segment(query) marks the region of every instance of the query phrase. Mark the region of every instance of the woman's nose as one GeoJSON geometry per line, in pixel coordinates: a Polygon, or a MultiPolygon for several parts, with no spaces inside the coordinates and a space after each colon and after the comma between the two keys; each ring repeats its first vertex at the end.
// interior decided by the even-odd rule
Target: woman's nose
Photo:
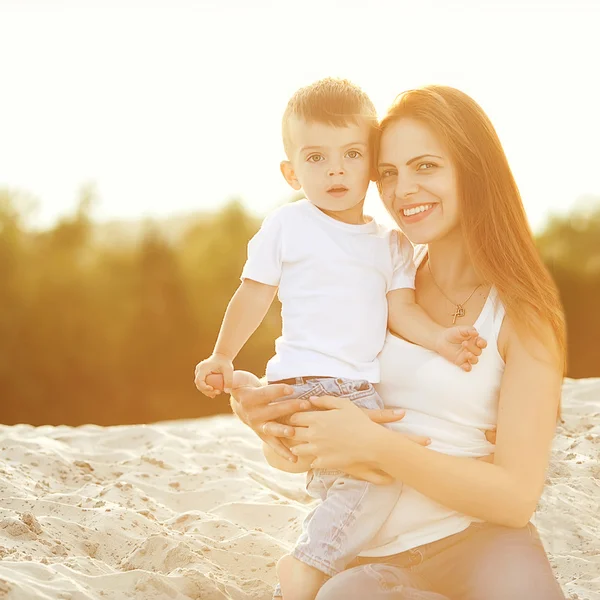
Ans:
{"type": "Polygon", "coordinates": [[[403,199],[414,194],[418,191],[418,185],[414,182],[402,180],[399,177],[397,183],[395,190],[395,195],[396,199],[403,199]]]}

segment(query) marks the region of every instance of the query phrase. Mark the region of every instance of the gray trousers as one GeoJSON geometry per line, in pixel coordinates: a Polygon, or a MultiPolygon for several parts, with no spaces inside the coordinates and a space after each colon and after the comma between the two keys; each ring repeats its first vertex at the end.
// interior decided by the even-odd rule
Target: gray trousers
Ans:
{"type": "MultiPolygon", "coordinates": [[[[402,484],[398,482],[387,485],[376,485],[353,478],[339,471],[317,469],[307,472],[307,491],[321,502],[306,516],[301,534],[292,553],[295,558],[331,577],[343,571],[374,538],[396,504],[401,492],[402,484]]],[[[383,403],[370,382],[329,377],[305,379],[299,376],[292,385],[294,392],[285,398],[292,398],[329,395],[347,398],[359,407],[373,409],[383,408],[383,403]]],[[[274,598],[282,595],[278,585],[274,593],[274,598]]]]}
{"type": "Polygon", "coordinates": [[[531,523],[520,529],[484,523],[473,523],[470,527],[459,533],[396,555],[379,558],[359,558],[345,571],[328,580],[317,594],[317,600],[565,600],[564,595],[554,576],[548,559],[536,529],[531,523]]]}

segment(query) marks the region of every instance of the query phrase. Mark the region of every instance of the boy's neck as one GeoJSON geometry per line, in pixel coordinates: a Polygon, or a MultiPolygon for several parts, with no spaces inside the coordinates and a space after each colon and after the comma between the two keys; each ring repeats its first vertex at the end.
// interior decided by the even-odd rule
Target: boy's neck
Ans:
{"type": "Polygon", "coordinates": [[[341,211],[331,211],[323,209],[319,209],[325,214],[334,219],[347,224],[358,225],[364,224],[370,221],[370,218],[366,218],[363,211],[364,205],[364,199],[353,207],[349,209],[341,211]]]}

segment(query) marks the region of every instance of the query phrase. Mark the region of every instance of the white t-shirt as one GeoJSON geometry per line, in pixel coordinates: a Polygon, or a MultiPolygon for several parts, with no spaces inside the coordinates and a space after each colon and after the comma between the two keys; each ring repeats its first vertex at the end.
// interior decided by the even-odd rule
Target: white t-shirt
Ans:
{"type": "Polygon", "coordinates": [[[264,220],[261,228],[248,244],[248,258],[241,277],[278,287],[278,296],[282,304],[283,330],[275,345],[276,353],[267,366],[267,378],[271,381],[302,376],[328,376],[367,380],[373,383],[379,382],[379,366],[377,357],[383,346],[387,328],[387,293],[395,289],[414,288],[413,246],[402,234],[371,221],[360,225],[347,224],[331,218],[306,199],[281,207],[264,220]]]}

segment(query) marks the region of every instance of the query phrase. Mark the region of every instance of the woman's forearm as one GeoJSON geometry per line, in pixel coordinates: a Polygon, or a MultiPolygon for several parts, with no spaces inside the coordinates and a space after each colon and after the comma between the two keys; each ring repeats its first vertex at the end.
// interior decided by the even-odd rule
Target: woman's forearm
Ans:
{"type": "Polygon", "coordinates": [[[373,461],[377,467],[438,503],[462,513],[487,521],[511,527],[522,527],[528,522],[536,507],[537,498],[529,498],[521,485],[503,467],[471,458],[446,455],[416,444],[388,429],[373,444],[373,461]]]}

